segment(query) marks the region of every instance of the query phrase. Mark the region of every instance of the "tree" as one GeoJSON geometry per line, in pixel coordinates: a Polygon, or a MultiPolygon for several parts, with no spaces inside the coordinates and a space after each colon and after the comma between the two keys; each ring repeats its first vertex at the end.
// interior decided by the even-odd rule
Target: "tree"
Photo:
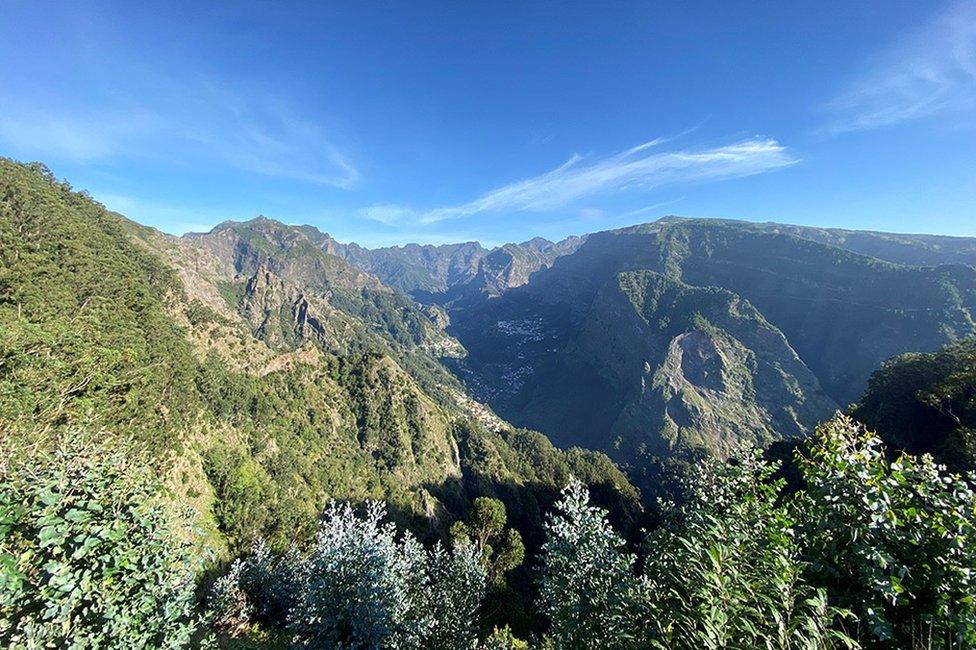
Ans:
{"type": "Polygon", "coordinates": [[[179,537],[160,501],[161,484],[144,465],[104,433],[94,436],[70,429],[52,448],[43,446],[17,447],[15,441],[0,441],[0,455],[8,462],[0,471],[0,645],[7,647],[182,647],[188,645],[196,626],[194,612],[194,568],[190,544],[179,537]]]}
{"type": "Polygon", "coordinates": [[[409,532],[397,540],[394,525],[382,523],[386,509],[379,502],[371,502],[362,518],[348,505],[332,505],[325,513],[310,554],[298,558],[293,569],[297,594],[288,618],[289,628],[299,643],[318,647],[472,649],[477,644],[477,612],[485,589],[485,574],[474,548],[463,543],[448,553],[441,545],[427,551],[409,532]]]}
{"type": "Polygon", "coordinates": [[[507,518],[505,506],[500,500],[488,497],[478,497],[474,501],[468,523],[457,521],[451,526],[450,535],[453,544],[472,543],[485,567],[489,584],[497,585],[504,581],[505,574],[521,564],[524,559],[525,549],[521,536],[517,530],[510,528],[506,529],[507,518]]]}
{"type": "Polygon", "coordinates": [[[605,511],[590,504],[588,491],[580,481],[573,479],[565,489],[546,525],[547,539],[542,549],[540,591],[540,608],[550,621],[551,641],[556,648],[614,648],[627,647],[634,621],[628,611],[638,585],[633,573],[635,557],[624,551],[624,542],[609,525],[605,511]]]}

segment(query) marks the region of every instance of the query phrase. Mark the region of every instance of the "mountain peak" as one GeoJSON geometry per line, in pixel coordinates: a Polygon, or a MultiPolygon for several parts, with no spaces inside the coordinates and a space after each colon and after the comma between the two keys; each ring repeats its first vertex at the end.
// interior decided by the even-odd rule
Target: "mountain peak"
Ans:
{"type": "Polygon", "coordinates": [[[535,248],[542,247],[551,246],[554,242],[542,237],[537,236],[525,241],[521,243],[522,246],[537,247],[535,248]]]}

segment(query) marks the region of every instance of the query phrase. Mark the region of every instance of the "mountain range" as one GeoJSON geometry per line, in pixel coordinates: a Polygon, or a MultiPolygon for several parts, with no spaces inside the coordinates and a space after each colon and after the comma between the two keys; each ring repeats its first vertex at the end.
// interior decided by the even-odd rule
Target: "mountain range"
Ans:
{"type": "Polygon", "coordinates": [[[165,481],[174,503],[194,509],[210,546],[235,554],[262,537],[279,548],[313,533],[319,515],[331,500],[385,499],[396,519],[422,535],[441,534],[449,523],[464,516],[474,496],[491,495],[503,500],[514,522],[528,532],[527,545],[540,545],[542,514],[571,475],[582,478],[623,521],[639,513],[638,492],[606,455],[577,448],[560,451],[544,435],[512,426],[472,399],[439,359],[444,354],[461,354],[460,346],[422,306],[318,246],[326,240],[313,228],[294,228],[267,220],[218,227],[205,236],[172,237],[124,218],[55,178],[43,165],[0,160],[0,438],[11,436],[42,446],[72,430],[114,439],[146,456],[165,481]]]}
{"type": "Polygon", "coordinates": [[[802,435],[833,411],[858,399],[871,373],[887,358],[907,351],[930,351],[976,332],[976,258],[973,239],[861,233],[717,220],[668,218],[652,223],[590,235],[577,250],[532,275],[530,281],[497,297],[446,303],[452,333],[470,353],[454,367],[476,396],[491,404],[502,416],[547,433],[560,445],[579,444],[607,451],[623,462],[632,462],[634,453],[659,453],[683,442],[719,451],[742,436],[764,443],[775,437],[802,435]],[[919,266],[892,261],[909,259],[939,262],[937,266],[919,266]]]}
{"type": "Polygon", "coordinates": [[[930,351],[976,333],[976,238],[894,234],[724,220],[669,217],[652,223],[553,242],[537,239],[488,251],[476,243],[436,246],[412,245],[372,250],[338,244],[323,234],[324,247],[422,303],[463,351],[444,361],[471,393],[511,422],[542,431],[558,444],[604,450],[624,465],[683,447],[701,447],[720,454],[745,438],[761,444],[806,434],[819,422],[859,398],[869,377],[886,359],[905,352],[930,351]]]}
{"type": "Polygon", "coordinates": [[[762,445],[806,436],[819,423],[858,398],[884,360],[906,352],[929,352],[976,333],[976,238],[905,235],[679,217],[552,242],[538,238],[488,249],[475,242],[368,249],[339,241],[311,226],[290,226],[268,218],[222,223],[206,233],[169,236],[108,210],[37,164],[25,165],[0,159],[0,417],[2,433],[37,437],[78,426],[133,440],[160,461],[175,496],[205,513],[204,525],[215,539],[237,549],[262,536],[281,543],[312,530],[317,514],[330,499],[387,498],[398,517],[423,531],[459,517],[476,494],[501,497],[516,522],[531,528],[571,474],[585,479],[618,517],[632,520],[639,509],[637,486],[653,491],[652,463],[686,449],[723,456],[745,440],[762,445]]]}

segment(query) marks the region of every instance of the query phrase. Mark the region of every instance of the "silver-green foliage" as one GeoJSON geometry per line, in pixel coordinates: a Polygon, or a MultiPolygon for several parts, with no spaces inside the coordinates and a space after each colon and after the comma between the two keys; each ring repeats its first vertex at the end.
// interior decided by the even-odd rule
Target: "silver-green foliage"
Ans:
{"type": "Polygon", "coordinates": [[[546,524],[548,538],[542,549],[542,568],[540,586],[540,608],[550,621],[551,641],[556,648],[624,648],[633,634],[633,619],[628,613],[640,584],[633,571],[635,556],[624,551],[624,541],[609,525],[606,511],[590,504],[588,491],[582,482],[573,479],[563,491],[563,497],[556,505],[546,524]]]}
{"type": "Polygon", "coordinates": [[[443,649],[474,648],[477,643],[477,615],[485,589],[486,573],[474,545],[462,542],[450,552],[439,544],[428,550],[408,532],[399,537],[393,523],[383,523],[385,508],[382,503],[371,502],[361,517],[351,506],[334,504],[325,511],[313,547],[305,553],[294,549],[276,560],[261,543],[248,558],[235,562],[227,574],[216,583],[211,602],[217,630],[232,636],[244,634],[255,622],[268,627],[284,626],[296,644],[312,647],[344,648],[443,649]]]}
{"type": "Polygon", "coordinates": [[[159,501],[160,482],[130,454],[82,433],[66,432],[53,449],[17,449],[11,444],[0,445],[4,460],[0,469],[0,645],[7,647],[125,648],[148,647],[174,648],[187,646],[195,628],[193,610],[194,570],[190,545],[176,536],[159,501]]]}
{"type": "Polygon", "coordinates": [[[359,517],[349,505],[333,505],[325,513],[313,547],[296,569],[298,596],[289,617],[289,627],[300,642],[319,647],[394,648],[454,648],[473,647],[476,643],[476,618],[484,588],[485,574],[473,547],[462,545],[449,554],[440,545],[428,551],[409,532],[397,540],[395,525],[382,523],[386,511],[382,504],[374,502],[367,505],[365,516],[359,517]]]}
{"type": "Polygon", "coordinates": [[[255,542],[249,555],[235,560],[226,572],[213,585],[208,605],[209,622],[216,632],[231,638],[245,636],[255,628],[267,630],[284,628],[290,611],[294,605],[298,588],[295,572],[301,561],[300,554],[293,548],[283,556],[275,554],[262,539],[255,542]]]}

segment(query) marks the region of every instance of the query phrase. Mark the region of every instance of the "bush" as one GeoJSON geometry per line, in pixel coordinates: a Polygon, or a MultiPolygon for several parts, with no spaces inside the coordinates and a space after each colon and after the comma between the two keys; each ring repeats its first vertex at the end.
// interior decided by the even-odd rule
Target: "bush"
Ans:
{"type": "Polygon", "coordinates": [[[226,575],[216,582],[210,605],[216,630],[230,636],[245,636],[253,632],[256,624],[265,630],[287,630],[296,644],[314,647],[401,648],[445,649],[474,648],[477,644],[477,614],[485,589],[486,573],[474,545],[461,542],[450,552],[438,545],[428,551],[409,533],[397,539],[395,526],[381,523],[386,514],[382,503],[369,503],[364,516],[358,516],[350,505],[332,505],[324,514],[316,540],[306,555],[293,548],[284,557],[275,558],[263,543],[258,543],[250,557],[236,561],[226,575]]]}
{"type": "Polygon", "coordinates": [[[647,538],[648,561],[646,569],[651,637],[648,643],[663,647],[720,648],[732,647],[819,648],[854,645],[850,638],[831,627],[843,614],[827,606],[826,592],[813,588],[806,582],[792,515],[778,502],[784,482],[772,480],[776,467],[762,460],[759,451],[744,449],[729,463],[713,459],[704,460],[690,475],[683,504],[671,506],[667,523],[647,538]]]}
{"type": "Polygon", "coordinates": [[[820,427],[808,456],[797,459],[807,487],[796,502],[813,581],[829,590],[832,600],[855,611],[865,626],[864,636],[888,648],[976,647],[976,494],[962,477],[948,473],[927,455],[918,458],[906,455],[888,462],[880,440],[843,416],[820,427]]]}
{"type": "Polygon", "coordinates": [[[16,647],[181,647],[188,644],[195,628],[193,609],[194,573],[190,544],[175,537],[159,501],[160,484],[143,465],[110,442],[98,443],[93,436],[68,431],[52,450],[12,448],[12,444],[0,444],[0,456],[8,462],[0,474],[0,645],[16,647]]]}
{"type": "Polygon", "coordinates": [[[247,557],[237,559],[225,574],[218,579],[213,586],[209,609],[211,624],[218,633],[232,637],[240,637],[251,633],[256,625],[263,631],[285,629],[288,616],[296,600],[298,587],[294,570],[298,565],[298,558],[294,549],[283,557],[276,556],[263,540],[258,540],[247,557]]]}
{"type": "Polygon", "coordinates": [[[549,642],[556,648],[804,648],[856,647],[856,643],[834,625],[845,613],[828,606],[826,594],[811,587],[805,580],[789,513],[777,502],[782,484],[770,480],[775,468],[763,462],[757,452],[747,451],[729,465],[712,459],[693,469],[682,506],[670,505],[668,524],[650,535],[644,544],[649,556],[644,572],[635,572],[636,558],[625,550],[624,542],[607,524],[605,511],[591,505],[585,488],[575,480],[567,488],[548,527],[549,539],[543,549],[541,599],[551,623],[549,642]]]}
{"type": "Polygon", "coordinates": [[[546,527],[548,538],[542,549],[542,569],[540,585],[541,611],[549,618],[552,643],[558,648],[609,648],[624,647],[634,623],[628,614],[638,584],[632,571],[635,561],[634,555],[623,552],[624,542],[613,530],[607,520],[607,512],[590,504],[587,489],[580,481],[573,479],[563,491],[563,498],[555,505],[556,513],[549,516],[546,527]]]}
{"type": "Polygon", "coordinates": [[[382,505],[374,502],[368,505],[365,517],[357,517],[351,507],[333,505],[325,514],[312,550],[297,568],[299,595],[288,621],[299,642],[320,647],[347,646],[369,648],[454,648],[473,647],[476,643],[476,615],[484,589],[484,571],[472,547],[462,545],[451,555],[439,546],[428,552],[408,533],[397,542],[393,524],[380,524],[386,513],[382,505]]]}

